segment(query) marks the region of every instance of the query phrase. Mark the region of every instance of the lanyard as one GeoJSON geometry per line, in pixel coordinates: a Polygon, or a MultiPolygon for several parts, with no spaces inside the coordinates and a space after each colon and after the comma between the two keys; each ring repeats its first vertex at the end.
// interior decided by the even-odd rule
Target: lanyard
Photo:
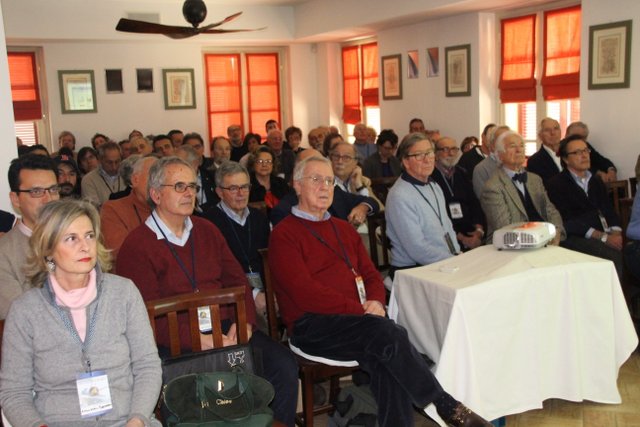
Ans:
{"type": "Polygon", "coordinates": [[[437,211],[436,209],[433,205],[424,195],[418,188],[415,184],[412,183],[413,186],[433,211],[437,217],[442,227],[444,228],[444,226],[441,215],[440,210],[439,202],[436,194],[434,190],[433,189],[431,182],[430,181],[427,185],[431,190],[434,196],[436,203],[437,207],[437,211]]]}
{"type": "Polygon", "coordinates": [[[139,224],[143,224],[141,223],[143,222],[141,217],[138,211],[137,206],[136,207],[134,203],[133,207],[136,215],[139,221],[139,224]]]}
{"type": "MultiPolygon", "coordinates": [[[[102,174],[99,174],[101,178],[109,190],[112,195],[114,192],[114,191],[108,183],[107,181],[102,174]]],[[[120,190],[120,182],[119,178],[117,179],[118,185],[118,186],[116,190],[119,192],[120,190]]]]}
{"type": "Polygon", "coordinates": [[[357,274],[349,258],[345,248],[340,239],[335,226],[331,219],[328,220],[332,227],[337,240],[342,252],[342,256],[332,247],[318,234],[301,219],[297,217],[295,217],[316,239],[330,250],[337,256],[344,261],[350,270],[357,276],[357,274]]]}
{"type": "MultiPolygon", "coordinates": [[[[253,273],[251,265],[249,256],[245,250],[241,240],[235,228],[234,223],[223,209],[223,213],[236,239],[239,244],[240,251],[241,251],[249,270],[249,273],[253,273]]],[[[251,235],[251,228],[250,221],[247,214],[246,222],[248,233],[248,238],[247,247],[249,252],[251,252],[251,242],[252,244],[251,235]]]]}
{"type": "Polygon", "coordinates": [[[442,176],[451,196],[455,198],[455,195],[453,190],[454,182],[455,175],[451,175],[451,182],[449,182],[449,179],[442,171],[438,170],[438,171],[442,176]]]}
{"type": "Polygon", "coordinates": [[[192,275],[189,274],[185,265],[173,247],[169,242],[167,237],[157,221],[154,214],[152,212],[151,216],[164,238],[165,243],[178,263],[183,272],[189,281],[195,293],[200,290],[197,288],[195,262],[194,239],[193,235],[189,237],[191,252],[192,275]]]}

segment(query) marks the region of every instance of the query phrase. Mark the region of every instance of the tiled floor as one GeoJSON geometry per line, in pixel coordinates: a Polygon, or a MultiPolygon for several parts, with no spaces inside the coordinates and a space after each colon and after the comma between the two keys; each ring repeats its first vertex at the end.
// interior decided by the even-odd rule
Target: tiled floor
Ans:
{"type": "MultiPolygon", "coordinates": [[[[618,380],[618,386],[622,399],[622,405],[611,405],[588,402],[575,403],[556,399],[550,399],[544,402],[544,408],[506,417],[506,427],[640,427],[640,352],[636,351],[626,363],[622,366],[618,380]]],[[[417,415],[415,427],[433,427],[437,425],[425,417],[417,415]]],[[[314,427],[327,427],[327,415],[322,415],[314,418],[314,427]]]]}

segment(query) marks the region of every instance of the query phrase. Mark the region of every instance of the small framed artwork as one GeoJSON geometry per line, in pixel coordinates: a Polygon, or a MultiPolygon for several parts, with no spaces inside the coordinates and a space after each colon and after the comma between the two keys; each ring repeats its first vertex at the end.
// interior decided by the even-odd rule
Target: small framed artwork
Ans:
{"type": "Polygon", "coordinates": [[[123,93],[123,89],[122,70],[120,69],[107,69],[105,71],[106,85],[106,89],[107,93],[115,94],[116,93],[123,93]]]}
{"type": "Polygon", "coordinates": [[[455,46],[445,48],[445,64],[446,86],[446,97],[467,96],[471,95],[470,73],[470,44],[455,46]]]}
{"type": "Polygon", "coordinates": [[[408,59],[408,79],[415,79],[419,77],[419,58],[417,50],[408,51],[407,57],[408,59]]]}
{"type": "Polygon", "coordinates": [[[401,54],[382,56],[382,72],[383,94],[383,100],[393,100],[402,99],[402,83],[401,60],[401,54]]]}
{"type": "Polygon", "coordinates": [[[96,96],[93,70],[59,70],[58,75],[60,91],[62,114],[72,113],[92,113],[97,112],[96,96]]]}
{"type": "Polygon", "coordinates": [[[439,75],[439,48],[437,47],[427,48],[427,78],[436,77],[439,75]]]}
{"type": "Polygon", "coordinates": [[[194,69],[163,69],[163,77],[164,95],[165,109],[189,109],[196,108],[195,100],[194,73],[194,69]]]}
{"type": "Polygon", "coordinates": [[[630,88],[631,47],[632,20],[618,22],[592,26],[589,27],[589,55],[588,86],[589,90],[598,89],[630,88]]]}
{"type": "Polygon", "coordinates": [[[136,69],[137,83],[137,92],[153,92],[153,69],[136,69]]]}

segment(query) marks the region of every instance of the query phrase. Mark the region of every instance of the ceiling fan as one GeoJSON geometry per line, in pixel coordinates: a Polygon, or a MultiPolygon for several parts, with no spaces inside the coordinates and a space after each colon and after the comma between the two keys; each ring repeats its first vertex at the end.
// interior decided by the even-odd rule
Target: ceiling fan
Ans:
{"type": "Polygon", "coordinates": [[[182,26],[173,26],[129,19],[125,18],[121,18],[116,26],[116,30],[124,32],[155,34],[162,34],[174,39],[182,39],[194,36],[200,34],[217,34],[264,30],[266,27],[255,29],[218,29],[218,27],[237,18],[242,12],[236,13],[227,17],[221,21],[201,27],[198,25],[203,22],[207,14],[206,6],[203,0],[185,0],[182,10],[185,20],[192,25],[192,27],[182,26]]]}

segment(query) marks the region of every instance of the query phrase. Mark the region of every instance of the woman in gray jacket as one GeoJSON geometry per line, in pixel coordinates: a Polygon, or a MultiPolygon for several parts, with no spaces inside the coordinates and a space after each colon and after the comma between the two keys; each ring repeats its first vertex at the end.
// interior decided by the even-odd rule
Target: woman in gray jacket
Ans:
{"type": "Polygon", "coordinates": [[[136,287],[130,280],[106,273],[110,267],[109,255],[100,242],[99,214],[89,202],[71,200],[59,200],[43,207],[30,241],[32,252],[27,264],[27,275],[34,287],[13,302],[5,323],[0,376],[0,406],[13,427],[64,427],[97,426],[122,427],[161,426],[152,416],[161,386],[161,366],[144,303],[136,287]]]}

